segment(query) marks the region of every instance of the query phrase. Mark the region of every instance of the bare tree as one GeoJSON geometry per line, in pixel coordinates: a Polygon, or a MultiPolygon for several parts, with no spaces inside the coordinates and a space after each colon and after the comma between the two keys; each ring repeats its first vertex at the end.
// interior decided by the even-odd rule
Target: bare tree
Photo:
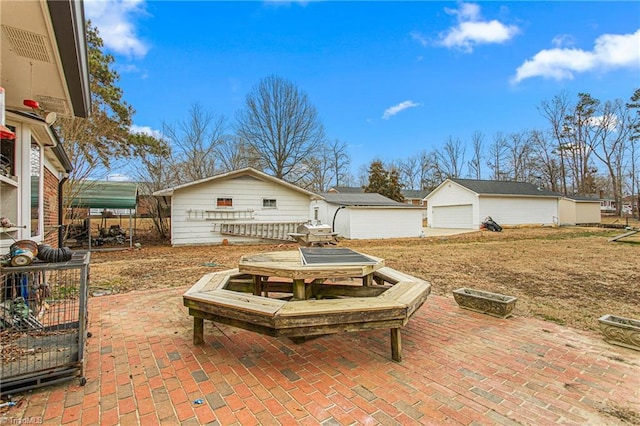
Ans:
{"type": "Polygon", "coordinates": [[[624,178],[625,154],[627,150],[627,143],[632,129],[630,124],[632,119],[630,112],[620,100],[608,101],[603,104],[589,129],[588,148],[602,163],[607,170],[616,206],[616,214],[621,216],[623,182],[624,178]]]}
{"type": "Polygon", "coordinates": [[[545,132],[539,131],[533,131],[530,138],[532,149],[537,160],[541,179],[548,184],[550,191],[559,192],[561,184],[561,174],[559,158],[556,154],[555,144],[549,136],[545,132]]]}
{"type": "Polygon", "coordinates": [[[579,92],[578,97],[579,99],[572,111],[566,116],[563,125],[563,138],[565,142],[560,148],[562,152],[567,152],[570,156],[570,165],[572,170],[573,184],[572,193],[582,195],[587,195],[595,192],[593,179],[596,171],[590,160],[591,153],[589,138],[593,136],[591,130],[593,126],[595,113],[600,103],[597,99],[592,98],[589,94],[579,92]]]}
{"type": "Polygon", "coordinates": [[[505,161],[508,150],[508,142],[506,137],[499,131],[493,138],[493,143],[490,145],[487,165],[492,172],[491,179],[494,180],[506,180],[509,175],[505,161]]]}
{"type": "Polygon", "coordinates": [[[324,130],[315,107],[310,103],[306,94],[301,91],[291,82],[277,76],[271,76],[262,80],[246,97],[246,105],[237,115],[236,133],[252,147],[267,171],[271,172],[274,176],[294,183],[304,178],[304,174],[308,171],[299,166],[307,157],[311,156],[324,139],[324,130]]]}
{"type": "Polygon", "coordinates": [[[482,166],[483,148],[484,135],[479,131],[475,131],[471,137],[472,147],[472,151],[473,155],[471,159],[468,164],[469,170],[469,175],[476,179],[480,180],[482,175],[481,170],[482,166]]]}
{"type": "Polygon", "coordinates": [[[201,105],[196,103],[190,107],[188,119],[175,125],[164,124],[163,133],[168,142],[173,148],[174,163],[176,168],[177,179],[182,183],[193,181],[212,176],[216,173],[216,149],[222,142],[225,129],[225,117],[214,115],[206,111],[201,105]]]}
{"type": "Polygon", "coordinates": [[[524,131],[512,133],[507,137],[507,151],[508,165],[510,172],[510,178],[515,181],[531,181],[533,175],[537,176],[536,169],[536,162],[533,153],[533,148],[531,141],[530,132],[524,131]]]}
{"type": "Polygon", "coordinates": [[[630,130],[629,141],[630,163],[629,167],[630,187],[630,194],[635,197],[636,207],[636,217],[640,218],[640,89],[636,89],[630,99],[630,101],[626,104],[626,108],[630,111],[630,130]]]}
{"type": "Polygon", "coordinates": [[[462,173],[462,169],[464,164],[465,148],[459,138],[454,138],[450,135],[446,143],[440,150],[436,150],[436,154],[440,168],[443,173],[443,178],[459,178],[462,173]]]}
{"type": "Polygon", "coordinates": [[[421,162],[420,156],[412,156],[404,160],[398,161],[397,168],[400,177],[400,181],[404,188],[409,189],[420,189],[421,162]]]}
{"type": "Polygon", "coordinates": [[[328,152],[327,158],[326,167],[332,169],[331,173],[335,182],[335,186],[343,186],[349,179],[349,170],[351,162],[351,158],[347,149],[347,143],[336,139],[332,142],[326,144],[325,148],[328,152]]]}
{"type": "Polygon", "coordinates": [[[302,186],[312,191],[319,192],[326,192],[335,183],[336,187],[343,181],[348,172],[347,166],[349,163],[349,158],[346,152],[346,145],[336,140],[330,144],[321,144],[313,155],[308,156],[302,161],[308,171],[308,178],[303,181],[298,181],[298,185],[302,186]]]}
{"type": "Polygon", "coordinates": [[[369,165],[367,164],[361,164],[358,168],[357,172],[356,181],[356,185],[362,187],[364,187],[368,185],[369,181],[369,165]]]}
{"type": "Polygon", "coordinates": [[[226,135],[222,137],[216,149],[216,155],[219,161],[219,166],[223,172],[227,172],[248,167],[252,167],[259,170],[264,169],[258,157],[250,145],[243,140],[234,136],[226,135]]]}
{"type": "Polygon", "coordinates": [[[565,119],[569,113],[571,107],[567,92],[563,92],[553,97],[552,101],[543,101],[538,108],[542,116],[548,120],[551,127],[551,133],[556,142],[557,153],[560,160],[560,172],[561,190],[563,194],[567,195],[567,172],[565,162],[565,156],[566,150],[562,148],[565,144],[565,126],[564,128],[565,119]]]}
{"type": "Polygon", "coordinates": [[[152,196],[153,192],[178,184],[174,179],[174,166],[171,160],[171,154],[170,149],[164,140],[158,139],[142,133],[132,134],[132,137],[140,139],[146,139],[148,143],[158,148],[148,151],[141,157],[141,164],[136,169],[136,174],[135,178],[140,188],[140,195],[138,205],[138,210],[147,210],[152,218],[155,230],[158,236],[163,239],[168,238],[170,233],[169,209],[166,203],[161,199],[152,196]]]}

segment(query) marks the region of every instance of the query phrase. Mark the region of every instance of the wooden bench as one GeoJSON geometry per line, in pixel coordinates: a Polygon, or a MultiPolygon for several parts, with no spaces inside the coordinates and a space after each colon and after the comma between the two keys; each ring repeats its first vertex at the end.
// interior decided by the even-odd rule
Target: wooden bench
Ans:
{"type": "MultiPolygon", "coordinates": [[[[329,294],[333,297],[342,292],[343,297],[302,300],[283,300],[230,290],[229,287],[252,291],[250,280],[236,269],[207,274],[183,295],[183,302],[194,319],[193,344],[204,343],[204,330],[203,323],[205,319],[276,337],[282,336],[294,338],[343,332],[349,332],[376,329],[390,329],[392,360],[401,361],[401,329],[415,312],[426,300],[432,287],[428,282],[394,270],[385,266],[374,272],[374,280],[378,285],[361,287],[326,284],[319,280],[312,285],[318,295],[329,294]],[[370,297],[356,296],[365,293],[370,297]]],[[[292,288],[281,283],[279,288],[292,288]]]]}

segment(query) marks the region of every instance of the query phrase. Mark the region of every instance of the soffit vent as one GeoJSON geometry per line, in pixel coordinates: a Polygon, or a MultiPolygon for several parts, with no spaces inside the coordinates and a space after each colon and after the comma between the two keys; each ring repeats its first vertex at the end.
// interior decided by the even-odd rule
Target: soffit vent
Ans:
{"type": "Polygon", "coordinates": [[[65,115],[69,115],[69,111],[66,100],[59,98],[52,97],[44,95],[36,95],[34,99],[38,101],[40,107],[44,110],[48,112],[55,112],[59,114],[65,115]]]}
{"type": "Polygon", "coordinates": [[[51,58],[47,50],[46,37],[40,34],[35,33],[8,26],[3,26],[3,31],[14,51],[19,56],[39,61],[51,63],[51,58]]]}

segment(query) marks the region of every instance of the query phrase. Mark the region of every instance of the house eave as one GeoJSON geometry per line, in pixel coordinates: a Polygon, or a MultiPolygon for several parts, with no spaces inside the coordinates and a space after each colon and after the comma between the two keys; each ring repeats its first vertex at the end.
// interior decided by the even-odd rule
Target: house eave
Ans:
{"type": "Polygon", "coordinates": [[[91,103],[90,92],[88,62],[88,54],[83,1],[46,0],[55,34],[56,42],[60,52],[60,57],[64,71],[66,84],[70,95],[73,112],[76,117],[87,118],[90,114],[91,103]]]}

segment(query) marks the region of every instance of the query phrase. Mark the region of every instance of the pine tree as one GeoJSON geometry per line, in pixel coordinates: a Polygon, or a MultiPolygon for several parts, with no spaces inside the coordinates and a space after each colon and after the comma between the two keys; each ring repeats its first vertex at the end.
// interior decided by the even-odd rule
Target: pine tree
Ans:
{"type": "Polygon", "coordinates": [[[384,196],[399,202],[403,202],[404,198],[401,192],[402,185],[400,183],[399,173],[395,168],[388,171],[384,168],[383,163],[379,160],[374,160],[369,167],[369,174],[368,185],[364,186],[364,191],[368,193],[378,193],[384,196]]]}

